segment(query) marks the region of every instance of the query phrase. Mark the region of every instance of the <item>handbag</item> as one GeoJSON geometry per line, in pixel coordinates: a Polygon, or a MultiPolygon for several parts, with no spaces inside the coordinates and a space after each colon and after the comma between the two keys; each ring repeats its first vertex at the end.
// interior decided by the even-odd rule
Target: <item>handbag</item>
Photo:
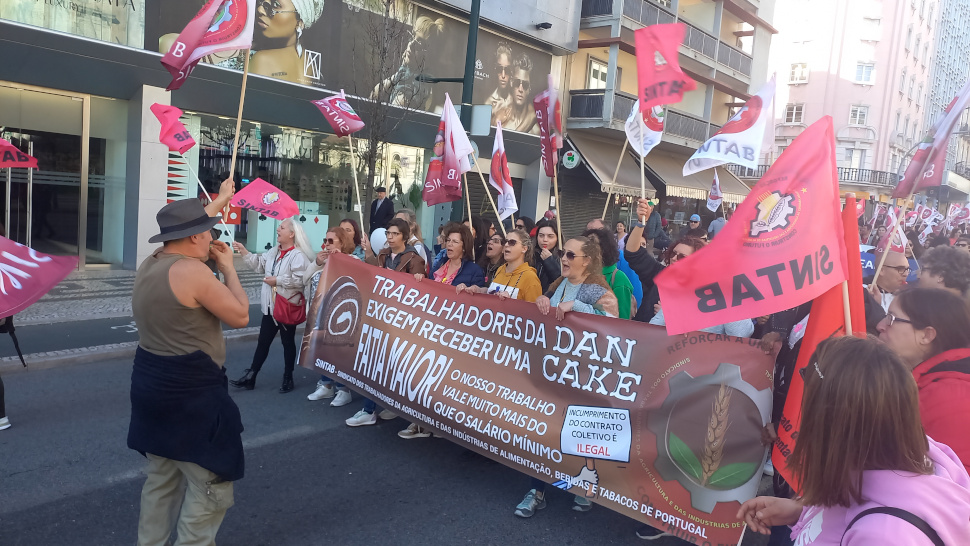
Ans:
{"type": "Polygon", "coordinates": [[[298,292],[289,298],[285,297],[274,290],[275,296],[275,303],[273,313],[273,318],[279,323],[289,325],[297,325],[306,321],[306,301],[302,293],[298,292]],[[298,298],[298,301],[293,302],[291,298],[298,298]]]}

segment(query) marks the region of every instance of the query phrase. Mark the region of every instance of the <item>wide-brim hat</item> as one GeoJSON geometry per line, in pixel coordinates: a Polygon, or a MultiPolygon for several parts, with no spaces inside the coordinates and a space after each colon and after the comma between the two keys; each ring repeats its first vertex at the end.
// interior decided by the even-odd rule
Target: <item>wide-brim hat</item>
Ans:
{"type": "Polygon", "coordinates": [[[149,238],[149,243],[156,243],[169,241],[187,237],[208,231],[219,222],[219,217],[210,217],[201,202],[196,199],[183,199],[167,204],[157,213],[156,218],[160,230],[159,234],[149,238]]]}

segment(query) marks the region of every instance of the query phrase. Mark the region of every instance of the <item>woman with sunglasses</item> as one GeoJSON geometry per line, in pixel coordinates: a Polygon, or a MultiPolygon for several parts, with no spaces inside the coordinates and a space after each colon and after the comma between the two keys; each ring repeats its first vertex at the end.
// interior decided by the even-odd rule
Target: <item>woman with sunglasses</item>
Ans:
{"type": "MultiPolygon", "coordinates": [[[[317,290],[322,271],[331,255],[338,254],[346,254],[358,259],[354,252],[356,247],[352,233],[344,230],[342,221],[339,226],[330,228],[326,234],[321,252],[317,253],[316,259],[308,268],[304,276],[307,282],[306,290],[308,302],[312,302],[317,290]]],[[[341,407],[351,402],[352,398],[350,390],[341,383],[336,383],[330,378],[321,374],[314,392],[307,396],[308,400],[315,401],[333,398],[329,406],[336,407],[341,407]]]]}
{"type": "Polygon", "coordinates": [[[355,247],[353,250],[352,255],[363,261],[365,260],[365,253],[363,245],[363,236],[361,230],[357,221],[351,218],[346,218],[340,221],[339,226],[344,232],[351,236],[355,247]]]}
{"type": "Polygon", "coordinates": [[[484,272],[485,284],[487,286],[491,282],[500,266],[503,264],[505,239],[501,234],[494,234],[489,238],[485,248],[484,254],[479,258],[477,262],[484,272]]]}
{"type": "Polygon", "coordinates": [[[944,289],[917,287],[901,291],[892,301],[886,316],[877,326],[880,340],[893,350],[912,373],[919,388],[919,400],[922,422],[928,436],[949,446],[970,471],[970,437],[966,425],[970,410],[970,312],[964,299],[944,289]]]}
{"type": "Polygon", "coordinates": [[[555,221],[544,218],[535,224],[536,235],[535,239],[536,243],[532,264],[540,280],[543,292],[545,292],[552,283],[561,276],[561,253],[558,249],[558,243],[559,235],[555,221]]]}
{"type": "Polygon", "coordinates": [[[309,84],[310,80],[305,76],[302,39],[303,33],[320,18],[324,7],[324,0],[263,0],[257,4],[255,28],[259,45],[258,50],[250,59],[250,72],[295,83],[309,84]]]}
{"type": "MultiPolygon", "coordinates": [[[[437,271],[433,272],[434,281],[458,287],[462,285],[480,287],[485,286],[484,272],[472,259],[473,240],[471,231],[466,225],[453,222],[446,225],[442,232],[445,241],[446,261],[437,271]]],[[[424,279],[424,275],[415,275],[418,280],[424,279]]]]}
{"type": "Polygon", "coordinates": [[[744,503],[736,515],[755,531],[767,535],[771,526],[792,525],[791,538],[799,545],[885,545],[970,544],[970,477],[950,448],[927,437],[920,422],[920,402],[915,381],[895,354],[877,341],[849,336],[829,339],[820,343],[804,373],[805,381],[799,436],[788,462],[802,488],[799,500],[774,497],[758,497],[744,503]]]}
{"type": "Polygon", "coordinates": [[[533,240],[522,229],[509,232],[504,244],[502,254],[504,261],[497,269],[487,288],[482,287],[459,285],[457,291],[479,294],[484,293],[497,295],[502,300],[512,298],[533,303],[542,293],[541,284],[533,267],[529,265],[533,251],[533,240]]]}

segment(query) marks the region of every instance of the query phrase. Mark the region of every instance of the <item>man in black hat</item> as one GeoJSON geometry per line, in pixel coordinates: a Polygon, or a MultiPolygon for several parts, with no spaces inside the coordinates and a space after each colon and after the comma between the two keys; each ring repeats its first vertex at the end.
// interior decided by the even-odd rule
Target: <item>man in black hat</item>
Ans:
{"type": "Polygon", "coordinates": [[[386,188],[382,186],[376,188],[377,198],[372,202],[370,214],[370,228],[369,233],[372,234],[377,228],[386,228],[389,222],[395,215],[393,203],[386,196],[386,188]]]}
{"type": "Polygon", "coordinates": [[[226,351],[221,322],[240,329],[249,323],[249,301],[234,268],[232,251],[225,243],[211,238],[210,230],[219,220],[209,215],[199,200],[185,199],[165,205],[157,215],[160,233],[148,241],[164,244],[142,263],[137,271],[132,298],[133,313],[140,339],[134,360],[130,398],[132,409],[127,445],[148,458],[147,477],[141,494],[138,545],[166,545],[178,514],[178,543],[212,544],[227,510],[233,503],[233,482],[244,477],[244,462],[241,434],[243,429],[238,408],[228,394],[224,364],[226,351]],[[226,281],[221,284],[203,262],[211,257],[226,281]]]}

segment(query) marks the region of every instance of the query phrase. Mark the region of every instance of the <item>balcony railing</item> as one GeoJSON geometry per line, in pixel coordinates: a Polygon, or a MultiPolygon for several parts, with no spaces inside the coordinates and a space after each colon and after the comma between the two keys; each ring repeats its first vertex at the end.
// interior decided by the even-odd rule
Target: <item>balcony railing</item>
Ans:
{"type": "Polygon", "coordinates": [[[728,45],[722,41],[718,49],[717,56],[717,61],[721,64],[729,67],[747,76],[751,76],[752,62],[752,57],[741,51],[728,45]]]}
{"type": "Polygon", "coordinates": [[[682,21],[686,26],[686,31],[683,44],[692,49],[713,60],[717,52],[719,40],[713,36],[688,23],[682,21]]]}
{"type": "MultiPolygon", "coordinates": [[[[604,89],[570,90],[570,105],[569,118],[575,118],[604,120],[603,112],[606,94],[604,89]]],[[[628,117],[637,98],[622,92],[615,92],[613,96],[613,106],[610,119],[625,121],[628,117]]]]}
{"type": "Polygon", "coordinates": [[[675,22],[676,17],[672,14],[654,3],[643,0],[624,0],[623,9],[623,15],[645,26],[657,24],[663,24],[675,22]]]}
{"type": "Polygon", "coordinates": [[[613,7],[613,0],[583,0],[581,10],[581,17],[590,17],[608,15],[612,15],[613,7]]]}
{"type": "Polygon", "coordinates": [[[708,139],[712,137],[716,132],[720,130],[722,126],[711,123],[709,126],[708,133],[708,139]]]}
{"type": "MultiPolygon", "coordinates": [[[[893,187],[897,185],[898,179],[896,173],[866,169],[850,168],[840,167],[837,169],[840,183],[848,184],[869,185],[889,187],[893,187]]],[[[771,165],[760,165],[755,169],[747,168],[739,165],[731,164],[726,168],[740,178],[747,179],[759,179],[763,177],[771,165]]]]}
{"type": "Polygon", "coordinates": [[[664,124],[664,130],[665,134],[687,138],[700,142],[706,141],[710,124],[702,119],[668,109],[666,114],[666,118],[664,124]]]}

